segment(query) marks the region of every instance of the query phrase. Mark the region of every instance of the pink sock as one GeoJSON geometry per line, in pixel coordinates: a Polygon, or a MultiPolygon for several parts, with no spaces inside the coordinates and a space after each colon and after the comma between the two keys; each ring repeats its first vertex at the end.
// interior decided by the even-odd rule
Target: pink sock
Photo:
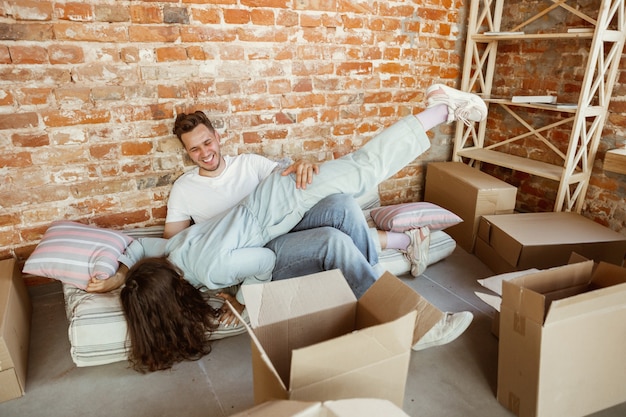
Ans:
{"type": "Polygon", "coordinates": [[[387,241],[386,248],[389,249],[393,249],[406,250],[410,243],[410,238],[407,234],[403,233],[393,232],[385,232],[387,237],[387,241]]]}
{"type": "Polygon", "coordinates": [[[440,124],[447,122],[448,114],[448,106],[444,104],[440,104],[426,109],[420,113],[416,115],[416,117],[422,125],[425,131],[427,131],[440,124]]]}

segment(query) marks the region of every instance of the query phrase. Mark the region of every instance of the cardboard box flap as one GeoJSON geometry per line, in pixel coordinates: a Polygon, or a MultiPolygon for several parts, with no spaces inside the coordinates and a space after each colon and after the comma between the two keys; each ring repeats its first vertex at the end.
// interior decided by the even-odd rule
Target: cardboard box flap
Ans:
{"type": "Polygon", "coordinates": [[[593,261],[587,261],[543,270],[533,274],[526,275],[507,281],[502,281],[502,308],[507,307],[518,312],[536,322],[543,323],[549,306],[552,300],[565,297],[578,291],[590,282],[593,265],[593,261]]]}
{"type": "Polygon", "coordinates": [[[252,355],[253,361],[253,366],[258,377],[267,381],[261,386],[265,392],[272,392],[271,397],[276,398],[281,394],[279,393],[286,391],[286,386],[261,343],[250,326],[232,305],[229,301],[225,301],[228,307],[246,329],[252,341],[252,350],[258,354],[252,355]]]}
{"type": "Polygon", "coordinates": [[[384,322],[391,321],[405,315],[411,311],[417,311],[417,317],[413,337],[413,344],[418,340],[443,317],[443,312],[436,308],[399,279],[387,271],[377,281],[358,301],[357,314],[357,323],[356,328],[360,329],[384,322]]]}
{"type": "Polygon", "coordinates": [[[626,268],[604,262],[600,262],[596,267],[593,273],[592,284],[592,288],[604,288],[625,283],[626,283],[626,268]]]}
{"type": "Polygon", "coordinates": [[[607,311],[615,311],[625,308],[624,301],[626,298],[626,269],[618,266],[606,263],[600,263],[596,267],[589,285],[579,289],[579,291],[568,297],[561,299],[555,299],[551,304],[545,322],[546,325],[558,322],[562,320],[571,319],[581,315],[599,314],[603,314],[607,311]]]}
{"type": "Polygon", "coordinates": [[[355,303],[356,299],[340,270],[336,269],[306,276],[284,280],[274,281],[264,284],[243,285],[241,288],[243,293],[250,320],[250,324],[253,329],[263,325],[271,324],[283,321],[287,317],[301,317],[323,309],[328,309],[343,305],[355,303]]]}
{"type": "Polygon", "coordinates": [[[408,415],[388,400],[373,398],[352,398],[342,400],[319,402],[298,401],[290,400],[280,400],[268,401],[258,405],[250,409],[234,415],[231,417],[382,417],[408,417],[408,415]]]}
{"type": "Polygon", "coordinates": [[[410,417],[406,413],[389,401],[387,400],[372,398],[360,398],[358,399],[349,399],[334,401],[328,401],[324,403],[325,408],[333,412],[328,417],[410,417]]]}
{"type": "Polygon", "coordinates": [[[349,373],[356,369],[370,366],[396,356],[406,354],[412,345],[412,335],[417,312],[413,310],[405,315],[391,322],[365,328],[340,337],[292,351],[290,390],[296,390],[349,373]],[[360,349],[354,349],[358,346],[364,347],[360,349]]]}

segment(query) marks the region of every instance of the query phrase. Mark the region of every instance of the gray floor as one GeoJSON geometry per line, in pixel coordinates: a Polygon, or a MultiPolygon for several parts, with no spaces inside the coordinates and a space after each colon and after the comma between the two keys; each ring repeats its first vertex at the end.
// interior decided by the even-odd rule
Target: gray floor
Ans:
{"type": "MultiPolygon", "coordinates": [[[[170,371],[141,375],[128,368],[126,362],[78,369],[70,358],[61,287],[55,283],[30,288],[34,307],[31,340],[29,370],[25,396],[0,404],[0,417],[59,416],[191,416],[221,417],[242,411],[253,406],[252,381],[249,338],[245,334],[213,343],[213,352],[199,361],[179,364],[170,371]]],[[[493,275],[478,259],[459,248],[450,257],[428,268],[425,274],[416,279],[408,277],[403,280],[441,309],[451,311],[470,310],[476,315],[472,325],[459,339],[448,345],[412,353],[403,410],[412,417],[438,416],[513,416],[496,401],[497,340],[490,332],[492,311],[475,296],[474,291],[481,288],[475,280],[493,275]]],[[[596,414],[605,417],[626,415],[626,403],[596,414]]]]}

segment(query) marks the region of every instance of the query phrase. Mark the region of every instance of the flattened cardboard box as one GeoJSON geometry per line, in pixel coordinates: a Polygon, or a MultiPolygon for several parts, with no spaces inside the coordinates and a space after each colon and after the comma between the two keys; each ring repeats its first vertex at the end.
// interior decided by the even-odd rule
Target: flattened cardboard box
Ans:
{"type": "Polygon", "coordinates": [[[589,259],[621,265],[626,254],[626,237],[579,214],[570,212],[548,212],[544,213],[523,213],[485,216],[481,217],[475,248],[475,255],[497,274],[533,268],[544,269],[567,264],[571,253],[575,252],[589,259]]]}
{"type": "Polygon", "coordinates": [[[19,270],[14,259],[0,260],[0,402],[20,397],[25,393],[25,386],[30,333],[31,309],[30,299],[19,270]]]}
{"type": "Polygon", "coordinates": [[[309,402],[282,400],[274,400],[263,403],[243,412],[236,414],[230,417],[410,417],[405,412],[389,401],[380,399],[362,398],[322,402],[309,402]]]}
{"type": "Polygon", "coordinates": [[[250,321],[248,331],[252,341],[252,354],[254,397],[257,404],[274,399],[283,399],[305,401],[324,401],[351,398],[382,398],[402,407],[412,345],[443,317],[443,313],[424,299],[393,275],[386,273],[357,301],[341,272],[334,270],[292,279],[242,287],[250,321]]]}
{"type": "Polygon", "coordinates": [[[602,262],[594,269],[594,262],[589,260],[526,275],[502,283],[502,297],[500,317],[497,398],[500,403],[520,417],[584,416],[626,401],[626,268],[602,262]]]}
{"type": "Polygon", "coordinates": [[[436,162],[428,164],[426,176],[425,200],[433,203],[453,212],[463,219],[463,223],[447,228],[446,232],[464,249],[470,253],[474,251],[474,243],[481,215],[488,215],[514,213],[516,201],[517,188],[486,173],[460,162],[436,162]]]}

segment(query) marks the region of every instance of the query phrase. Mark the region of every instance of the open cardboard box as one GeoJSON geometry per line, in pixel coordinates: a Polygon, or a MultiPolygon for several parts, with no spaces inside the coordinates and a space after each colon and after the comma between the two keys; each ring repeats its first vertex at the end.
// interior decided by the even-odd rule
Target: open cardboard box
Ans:
{"type": "Polygon", "coordinates": [[[509,280],[501,280],[502,296],[500,310],[497,399],[502,405],[520,417],[583,416],[626,401],[626,362],[623,357],[626,350],[626,268],[602,262],[596,265],[590,260],[582,260],[580,256],[573,255],[570,264],[529,273],[509,280]]]}
{"type": "Polygon", "coordinates": [[[25,393],[25,387],[30,334],[31,315],[32,309],[29,296],[15,259],[11,258],[0,261],[0,402],[20,397],[25,393]]]}
{"type": "Polygon", "coordinates": [[[274,399],[309,401],[322,401],[352,398],[381,398],[402,407],[412,345],[443,317],[443,313],[390,273],[385,274],[357,301],[340,270],[334,270],[296,278],[242,287],[250,322],[247,328],[252,341],[252,354],[254,397],[257,404],[274,399]]]}
{"type": "Polygon", "coordinates": [[[410,417],[405,412],[389,401],[380,399],[362,398],[322,402],[309,402],[282,400],[274,400],[263,403],[243,412],[236,414],[230,417],[384,417],[410,417]]]}

